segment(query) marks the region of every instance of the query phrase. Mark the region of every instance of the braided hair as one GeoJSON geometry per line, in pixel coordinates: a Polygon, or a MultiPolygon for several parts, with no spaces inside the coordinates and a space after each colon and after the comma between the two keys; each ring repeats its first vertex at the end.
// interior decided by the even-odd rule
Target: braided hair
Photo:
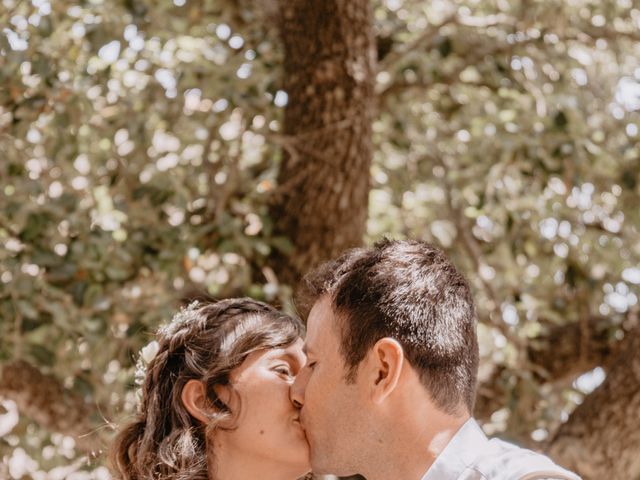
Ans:
{"type": "Polygon", "coordinates": [[[158,331],[158,352],[148,365],[142,388],[142,397],[139,410],[134,420],[121,430],[113,443],[110,456],[114,478],[124,480],[149,480],[153,479],[182,480],[208,480],[209,476],[207,456],[213,452],[207,439],[216,428],[222,428],[219,424],[233,413],[217,395],[214,389],[215,385],[229,385],[230,373],[243,362],[250,353],[263,349],[287,347],[303,336],[303,326],[298,319],[285,314],[264,303],[247,298],[237,298],[204,304],[196,302],[175,315],[171,322],[158,331]],[[190,415],[181,400],[182,389],[191,378],[203,381],[211,408],[210,421],[205,425],[190,415]]]}

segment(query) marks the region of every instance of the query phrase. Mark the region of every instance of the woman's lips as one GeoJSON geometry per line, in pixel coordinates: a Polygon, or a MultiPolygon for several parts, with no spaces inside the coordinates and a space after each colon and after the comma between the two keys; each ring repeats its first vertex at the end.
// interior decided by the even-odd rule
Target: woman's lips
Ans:
{"type": "Polygon", "coordinates": [[[305,431],[305,429],[300,418],[301,417],[297,417],[293,419],[293,422],[300,428],[304,431],[305,431]]]}

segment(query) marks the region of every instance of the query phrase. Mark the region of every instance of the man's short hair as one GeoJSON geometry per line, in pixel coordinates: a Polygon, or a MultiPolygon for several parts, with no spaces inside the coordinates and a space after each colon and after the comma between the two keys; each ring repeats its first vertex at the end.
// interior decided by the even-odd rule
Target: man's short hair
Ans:
{"type": "Polygon", "coordinates": [[[309,307],[323,296],[328,295],[339,322],[341,341],[340,349],[347,367],[347,381],[354,381],[358,366],[370,348],[381,338],[392,337],[400,343],[410,364],[418,373],[423,384],[438,407],[450,413],[457,412],[462,404],[472,413],[475,394],[478,365],[478,350],[475,308],[467,281],[441,250],[426,242],[413,240],[393,241],[384,239],[370,248],[360,248],[349,250],[337,259],[326,263],[306,276],[303,282],[303,298],[309,307]]]}

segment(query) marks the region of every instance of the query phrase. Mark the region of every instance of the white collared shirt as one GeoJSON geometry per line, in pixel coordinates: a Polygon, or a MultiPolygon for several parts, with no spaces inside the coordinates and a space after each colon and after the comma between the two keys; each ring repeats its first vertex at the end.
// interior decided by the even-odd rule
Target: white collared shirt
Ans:
{"type": "Polygon", "coordinates": [[[470,418],[453,437],[422,478],[422,480],[581,480],[578,476],[560,467],[551,461],[548,457],[497,439],[488,439],[474,418],[470,418]]]}

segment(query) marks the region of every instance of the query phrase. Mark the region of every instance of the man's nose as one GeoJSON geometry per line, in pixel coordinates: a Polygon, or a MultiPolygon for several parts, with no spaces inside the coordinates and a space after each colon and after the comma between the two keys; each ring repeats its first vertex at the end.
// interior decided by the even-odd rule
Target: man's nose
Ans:
{"type": "Polygon", "coordinates": [[[290,399],[293,404],[296,408],[301,408],[304,404],[304,391],[306,384],[305,377],[304,373],[301,372],[296,378],[294,382],[290,387],[290,399]]]}

